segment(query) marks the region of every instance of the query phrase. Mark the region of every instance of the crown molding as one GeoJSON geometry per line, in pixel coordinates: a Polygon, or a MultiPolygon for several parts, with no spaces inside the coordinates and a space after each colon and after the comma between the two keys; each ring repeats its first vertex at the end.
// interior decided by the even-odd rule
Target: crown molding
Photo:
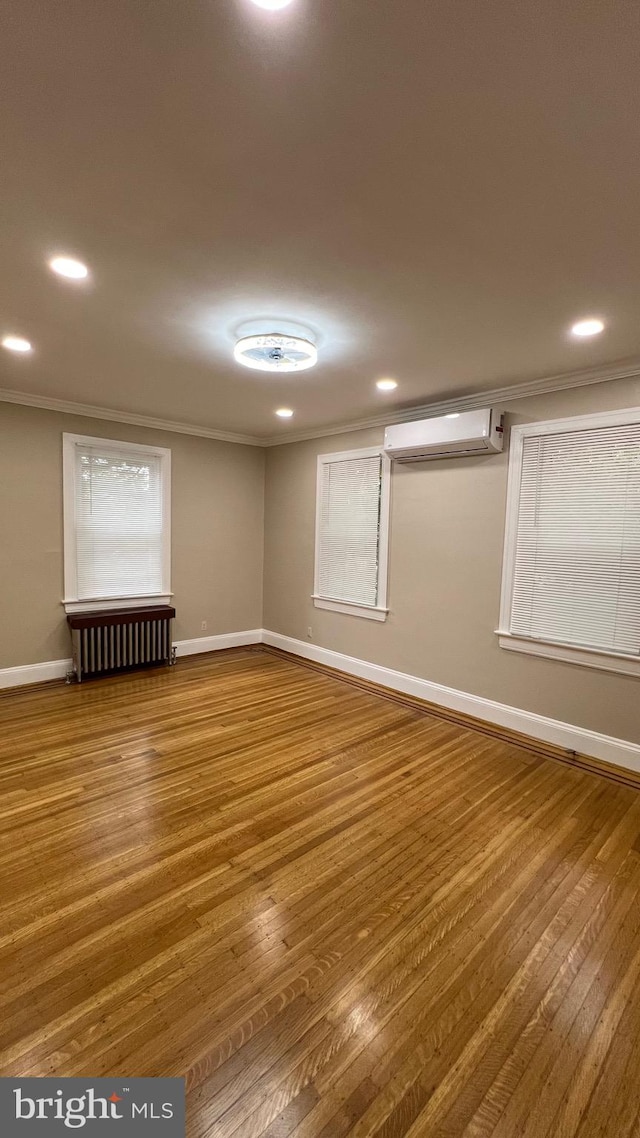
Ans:
{"type": "Polygon", "coordinates": [[[383,427],[416,419],[433,417],[457,411],[463,411],[499,405],[505,402],[563,390],[628,378],[640,377],[640,358],[634,358],[618,363],[540,378],[526,382],[438,401],[389,410],[383,414],[288,434],[286,438],[279,436],[269,436],[262,444],[270,447],[361,430],[368,428],[383,427]]]}
{"type": "Polygon", "coordinates": [[[266,442],[249,435],[238,434],[214,429],[115,410],[4,389],[0,389],[0,401],[97,419],[124,423],[159,430],[239,444],[257,446],[267,446],[266,442]]]}
{"type": "Polygon", "coordinates": [[[640,377],[640,358],[633,358],[612,364],[539,378],[521,383],[448,399],[399,408],[390,408],[384,413],[346,422],[330,424],[301,431],[267,437],[257,437],[121,411],[4,389],[0,388],[0,402],[6,402],[90,418],[123,423],[175,433],[258,447],[271,447],[394,424],[448,413],[475,409],[542,394],[628,378],[640,377]]]}

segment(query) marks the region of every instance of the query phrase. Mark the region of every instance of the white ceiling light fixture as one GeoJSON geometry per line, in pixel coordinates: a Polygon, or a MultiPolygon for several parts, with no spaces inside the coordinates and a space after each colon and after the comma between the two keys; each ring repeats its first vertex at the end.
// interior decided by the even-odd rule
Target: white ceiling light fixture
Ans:
{"type": "Polygon", "coordinates": [[[234,350],[234,360],[249,369],[271,372],[292,372],[306,370],[316,365],[318,358],[317,348],[310,340],[299,337],[274,333],[266,335],[246,336],[237,341],[234,350]]]}
{"type": "Polygon", "coordinates": [[[5,335],[1,341],[3,347],[8,350],[19,353],[29,353],[32,349],[32,344],[27,340],[21,337],[13,335],[5,335]]]}
{"type": "Polygon", "coordinates": [[[254,5],[266,10],[273,10],[273,11],[282,9],[288,6],[292,3],[292,0],[253,0],[254,5]]]}
{"type": "Polygon", "coordinates": [[[601,319],[593,317],[584,319],[577,322],[571,327],[571,332],[574,337],[585,338],[600,334],[604,329],[605,325],[601,319]]]}
{"type": "Polygon", "coordinates": [[[83,263],[76,259],[68,256],[55,256],[49,262],[49,268],[58,275],[71,280],[82,280],[87,278],[89,273],[88,267],[83,263]]]}
{"type": "Polygon", "coordinates": [[[377,388],[382,391],[391,391],[397,388],[398,384],[394,379],[390,378],[384,378],[377,381],[376,384],[377,388]]]}
{"type": "Polygon", "coordinates": [[[454,412],[456,413],[449,413],[444,416],[445,418],[450,419],[455,419],[459,417],[460,417],[460,413],[454,412]]]}
{"type": "Polygon", "coordinates": [[[292,417],[294,413],[292,409],[288,408],[281,408],[276,410],[275,414],[279,417],[283,419],[288,419],[292,417]]]}

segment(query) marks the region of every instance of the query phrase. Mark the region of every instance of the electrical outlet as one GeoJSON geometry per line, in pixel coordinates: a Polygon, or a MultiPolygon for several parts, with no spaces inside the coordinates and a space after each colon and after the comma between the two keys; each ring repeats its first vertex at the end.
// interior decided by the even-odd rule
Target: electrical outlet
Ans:
{"type": "Polygon", "coordinates": [[[310,625],[307,630],[307,634],[308,638],[312,638],[312,628],[310,625]]]}
{"type": "Polygon", "coordinates": [[[203,631],[203,632],[207,630],[207,621],[202,621],[201,626],[201,631],[203,631]]]}

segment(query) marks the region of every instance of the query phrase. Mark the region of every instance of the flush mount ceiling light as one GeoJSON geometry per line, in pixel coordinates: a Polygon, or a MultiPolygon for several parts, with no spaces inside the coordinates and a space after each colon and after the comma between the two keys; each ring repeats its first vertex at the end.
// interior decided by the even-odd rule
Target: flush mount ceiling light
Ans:
{"type": "Polygon", "coordinates": [[[275,414],[279,417],[283,419],[288,419],[292,417],[294,413],[292,409],[286,408],[281,408],[276,410],[275,414]]]}
{"type": "Polygon", "coordinates": [[[600,334],[605,328],[604,322],[598,318],[587,318],[577,322],[572,326],[571,331],[572,335],[579,338],[585,338],[600,334]]]}
{"type": "Polygon", "coordinates": [[[304,338],[273,333],[266,335],[247,336],[237,341],[234,350],[234,357],[237,362],[250,369],[273,372],[290,372],[306,370],[314,366],[318,358],[318,353],[314,344],[304,338]]]}
{"type": "Polygon", "coordinates": [[[287,7],[293,0],[253,0],[254,5],[267,10],[278,10],[287,7]]]}
{"type": "Polygon", "coordinates": [[[3,347],[11,351],[21,353],[26,353],[32,351],[32,346],[30,342],[24,338],[13,335],[5,335],[1,341],[3,347]]]}
{"type": "Polygon", "coordinates": [[[56,256],[49,261],[49,266],[53,272],[70,280],[79,280],[86,279],[89,271],[86,265],[74,258],[67,256],[56,256]]]}
{"type": "Polygon", "coordinates": [[[384,378],[377,381],[376,384],[377,388],[382,391],[391,391],[397,388],[398,384],[394,379],[390,378],[384,378]]]}

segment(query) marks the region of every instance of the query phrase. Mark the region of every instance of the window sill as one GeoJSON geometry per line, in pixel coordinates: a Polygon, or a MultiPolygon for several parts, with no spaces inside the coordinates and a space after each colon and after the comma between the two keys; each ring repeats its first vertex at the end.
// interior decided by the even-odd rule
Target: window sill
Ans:
{"type": "Polygon", "coordinates": [[[538,640],[527,639],[501,630],[496,630],[500,647],[510,650],[596,669],[634,676],[640,676],[640,656],[609,653],[601,650],[576,647],[538,640]]]}
{"type": "Polygon", "coordinates": [[[138,607],[153,606],[161,604],[170,604],[174,593],[168,592],[163,594],[138,596],[130,596],[76,600],[70,599],[65,599],[61,602],[64,606],[66,614],[78,614],[91,611],[108,611],[128,607],[138,607]]]}
{"type": "Polygon", "coordinates": [[[312,597],[315,607],[321,609],[338,612],[348,615],[369,619],[381,622],[386,620],[389,610],[379,606],[371,606],[363,605],[352,602],[345,602],[321,597],[314,595],[312,597]]]}

